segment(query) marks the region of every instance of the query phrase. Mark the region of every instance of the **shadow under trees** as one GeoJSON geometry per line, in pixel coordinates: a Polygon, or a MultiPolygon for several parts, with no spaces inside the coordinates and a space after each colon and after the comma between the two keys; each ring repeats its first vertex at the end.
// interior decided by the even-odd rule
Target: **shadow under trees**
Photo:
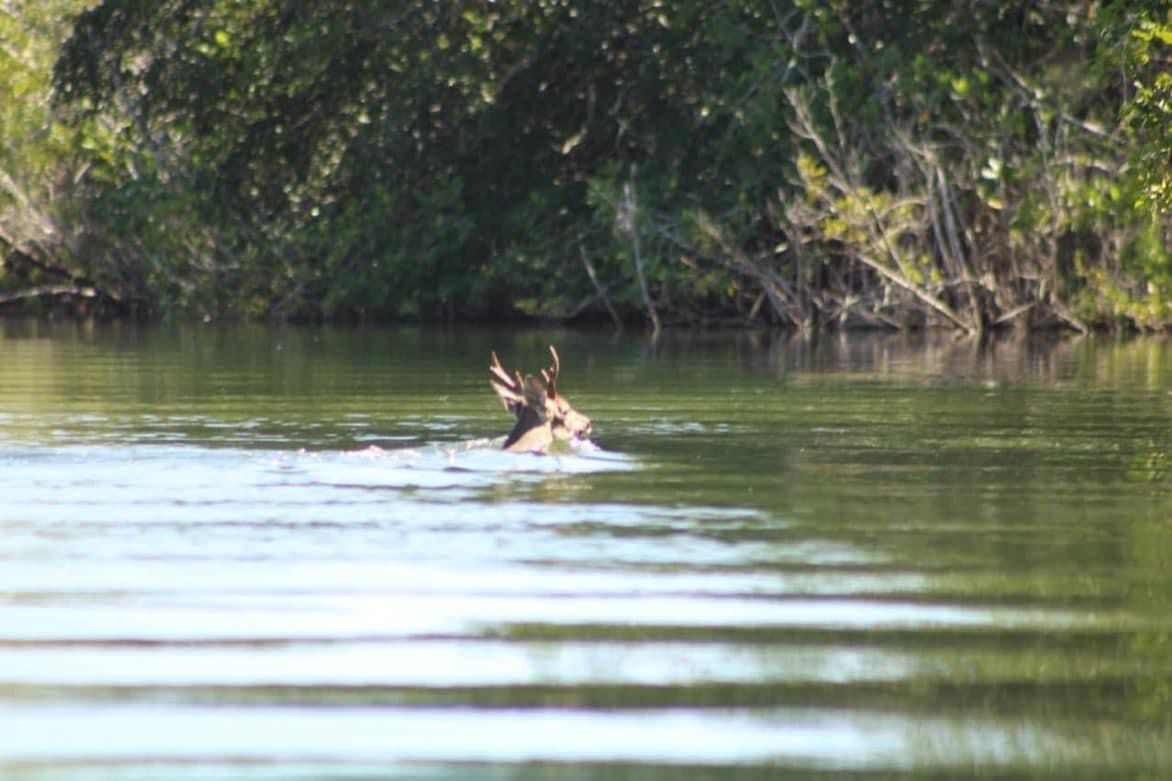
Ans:
{"type": "MultiPolygon", "coordinates": [[[[0,194],[0,244],[6,259],[0,288],[14,303],[35,292],[90,293],[112,312],[292,319],[600,318],[616,322],[904,328],[938,325],[973,332],[1010,325],[1160,328],[1172,322],[1172,75],[1172,21],[1161,3],[1046,2],[1010,8],[984,3],[678,2],[378,3],[194,0],[104,0],[72,16],[51,66],[55,101],[40,120],[23,120],[29,138],[51,126],[64,141],[33,199],[0,194]]],[[[28,155],[0,161],[13,172],[28,155]]]]}

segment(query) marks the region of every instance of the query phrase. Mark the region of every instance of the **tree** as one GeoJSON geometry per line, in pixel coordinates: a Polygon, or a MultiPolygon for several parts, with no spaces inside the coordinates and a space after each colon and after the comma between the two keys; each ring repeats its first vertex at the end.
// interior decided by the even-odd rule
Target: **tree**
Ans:
{"type": "Polygon", "coordinates": [[[80,307],[111,307],[124,313],[126,305],[95,286],[84,265],[84,237],[76,211],[72,183],[87,161],[79,152],[79,131],[58,121],[51,104],[52,67],[69,26],[67,20],[80,4],[77,0],[57,0],[45,3],[8,2],[0,8],[0,93],[6,96],[0,107],[0,305],[73,303],[80,307]]]}
{"type": "Polygon", "coordinates": [[[1147,326],[1172,321],[1163,292],[1168,287],[1167,12],[1156,4],[1043,2],[1026,7],[972,2],[679,2],[644,0],[353,4],[329,0],[308,6],[281,0],[103,0],[77,16],[54,72],[62,110],[70,111],[87,165],[74,197],[86,235],[90,276],[126,299],[154,302],[158,310],[293,318],[567,316],[594,312],[656,320],[905,327],[938,322],[973,331],[1013,323],[1089,325],[1112,320],[1147,326]]]}

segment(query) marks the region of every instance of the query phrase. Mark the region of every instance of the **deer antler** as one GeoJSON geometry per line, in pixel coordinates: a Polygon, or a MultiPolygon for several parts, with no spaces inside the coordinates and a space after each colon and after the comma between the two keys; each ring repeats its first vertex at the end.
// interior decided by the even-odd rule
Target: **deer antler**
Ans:
{"type": "Polygon", "coordinates": [[[590,419],[573,409],[565,398],[557,395],[556,384],[560,371],[560,358],[555,348],[550,345],[551,365],[540,370],[540,376],[523,375],[519,372],[511,372],[503,366],[495,352],[491,352],[490,371],[491,386],[508,411],[516,417],[516,424],[505,440],[504,449],[515,452],[544,452],[549,445],[557,440],[567,441],[584,439],[590,436],[592,428],[590,419]]]}
{"type": "Polygon", "coordinates": [[[547,369],[542,369],[541,374],[545,381],[549,398],[556,398],[555,384],[560,368],[560,360],[556,350],[551,344],[549,348],[553,361],[553,365],[547,369]]]}
{"type": "Polygon", "coordinates": [[[524,384],[520,372],[514,372],[515,378],[504,368],[495,352],[491,353],[492,360],[490,364],[491,382],[493,388],[504,405],[509,412],[519,415],[525,404],[524,384]]]}

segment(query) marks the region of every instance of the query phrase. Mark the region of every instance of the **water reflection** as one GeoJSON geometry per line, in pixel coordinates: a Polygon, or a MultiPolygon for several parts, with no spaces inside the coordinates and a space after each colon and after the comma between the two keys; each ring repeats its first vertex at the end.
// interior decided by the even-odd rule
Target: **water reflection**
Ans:
{"type": "MultiPolygon", "coordinates": [[[[979,761],[991,770],[1043,758],[1049,766],[1066,769],[1099,764],[1098,746],[1078,746],[1042,728],[985,718],[958,729],[955,721],[908,720],[879,713],[819,712],[797,709],[742,716],[711,712],[594,713],[573,710],[501,712],[488,719],[480,709],[379,709],[218,707],[214,709],[96,706],[82,710],[48,706],[23,707],[21,724],[0,738],[0,751],[23,763],[50,752],[68,760],[115,761],[145,741],[157,749],[156,761],[180,760],[214,751],[236,763],[270,762],[274,760],[417,763],[440,762],[473,763],[612,763],[724,765],[764,763],[780,766],[803,764],[822,770],[859,771],[877,766],[890,770],[914,768],[913,756],[935,755],[961,767],[979,761]],[[80,736],[63,750],[48,737],[58,730],[80,736]],[[86,729],[96,719],[109,729],[109,736],[86,729]]],[[[1138,744],[1151,753],[1151,739],[1138,744]]]]}
{"type": "Polygon", "coordinates": [[[0,775],[36,778],[245,777],[530,776],[761,777],[1159,776],[1172,766],[1170,507],[1166,467],[1170,388],[1162,343],[966,343],[923,336],[804,342],[763,335],[686,336],[648,345],[582,334],[557,334],[576,402],[598,422],[600,448],[541,458],[499,453],[506,421],[483,376],[488,348],[542,355],[550,335],[408,331],[156,330],[24,331],[4,325],[0,410],[0,775]]]}

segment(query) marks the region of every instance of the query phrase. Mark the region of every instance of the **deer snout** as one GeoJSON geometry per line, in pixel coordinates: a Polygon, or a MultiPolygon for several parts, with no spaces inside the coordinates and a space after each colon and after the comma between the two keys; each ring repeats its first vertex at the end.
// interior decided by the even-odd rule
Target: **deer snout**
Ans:
{"type": "Polygon", "coordinates": [[[574,438],[585,439],[589,438],[592,432],[592,423],[590,419],[585,416],[575,412],[566,421],[567,427],[572,434],[574,438]]]}

